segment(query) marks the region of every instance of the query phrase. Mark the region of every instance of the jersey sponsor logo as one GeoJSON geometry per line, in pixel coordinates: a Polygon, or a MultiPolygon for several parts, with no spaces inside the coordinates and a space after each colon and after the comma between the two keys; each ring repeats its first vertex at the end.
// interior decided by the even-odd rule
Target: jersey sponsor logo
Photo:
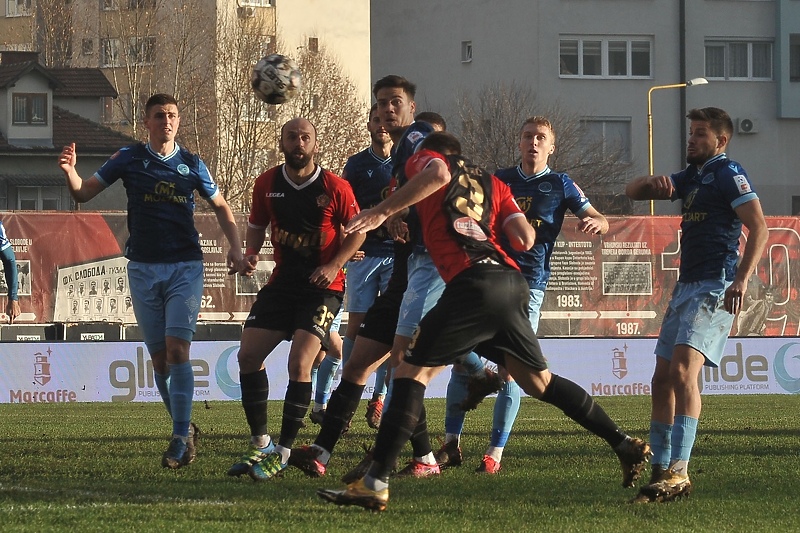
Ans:
{"type": "Polygon", "coordinates": [[[526,212],[531,207],[533,202],[531,197],[516,197],[515,201],[522,211],[526,212]]]}
{"type": "Polygon", "coordinates": [[[324,194],[320,195],[316,198],[316,203],[318,207],[323,208],[327,207],[331,202],[331,198],[328,196],[324,194]]]}
{"type": "Polygon", "coordinates": [[[457,233],[479,241],[486,241],[487,237],[477,222],[469,217],[462,217],[453,221],[453,227],[457,233]]]}
{"type": "Polygon", "coordinates": [[[177,170],[180,175],[185,176],[189,174],[189,167],[185,164],[180,164],[177,166],[177,170]]]}
{"type": "Polygon", "coordinates": [[[267,198],[282,198],[285,196],[284,193],[280,192],[273,192],[269,193],[266,193],[265,196],[267,198]]]}
{"type": "Polygon", "coordinates": [[[416,145],[416,143],[422,140],[424,136],[421,132],[417,131],[413,131],[408,134],[407,138],[409,142],[410,142],[412,146],[416,145]]]}
{"type": "Polygon", "coordinates": [[[552,184],[548,182],[544,182],[539,184],[538,189],[541,192],[546,194],[552,192],[553,188],[552,184]]]}
{"type": "Polygon", "coordinates": [[[739,174],[739,175],[734,176],[734,180],[736,184],[740,194],[750,193],[752,190],[749,183],[747,179],[744,175],[739,174]]]}

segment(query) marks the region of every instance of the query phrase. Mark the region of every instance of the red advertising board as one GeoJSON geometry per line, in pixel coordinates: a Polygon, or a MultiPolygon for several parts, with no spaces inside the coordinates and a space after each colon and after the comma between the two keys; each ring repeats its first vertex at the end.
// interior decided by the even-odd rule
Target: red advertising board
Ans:
{"type": "MultiPolygon", "coordinates": [[[[677,276],[680,254],[680,217],[610,217],[610,231],[600,238],[576,232],[574,219],[567,219],[552,256],[552,275],[543,305],[539,332],[542,336],[655,337],[677,276]]],[[[127,238],[126,213],[66,212],[14,212],[1,215],[18,260],[20,305],[23,313],[18,323],[106,321],[135,323],[129,300],[124,245],[127,238]]],[[[745,299],[744,309],[737,319],[732,334],[742,336],[799,336],[800,328],[800,219],[796,217],[768,217],[769,241],[745,299]]],[[[205,256],[205,284],[200,321],[242,321],[272,269],[270,250],[265,249],[255,278],[228,275],[225,260],[228,245],[213,214],[197,214],[195,218],[205,256]]],[[[242,214],[237,219],[243,236],[247,218],[242,214]]],[[[741,238],[742,247],[746,241],[746,231],[741,238]]]]}

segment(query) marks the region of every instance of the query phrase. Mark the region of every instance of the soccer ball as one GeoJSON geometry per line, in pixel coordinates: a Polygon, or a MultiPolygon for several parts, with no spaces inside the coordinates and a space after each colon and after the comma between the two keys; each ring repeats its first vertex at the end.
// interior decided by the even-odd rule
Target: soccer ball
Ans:
{"type": "Polygon", "coordinates": [[[300,90],[301,82],[301,73],[296,63],[288,57],[278,54],[271,54],[260,59],[253,69],[251,81],[251,85],[258,98],[269,104],[281,104],[292,98],[300,90]]]}

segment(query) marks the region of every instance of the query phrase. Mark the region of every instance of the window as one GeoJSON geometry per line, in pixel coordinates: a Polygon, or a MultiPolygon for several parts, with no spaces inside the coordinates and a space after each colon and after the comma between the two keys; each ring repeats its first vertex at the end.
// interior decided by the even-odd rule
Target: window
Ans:
{"type": "Polygon", "coordinates": [[[19,16],[30,15],[32,6],[32,0],[6,0],[7,7],[6,10],[6,17],[15,17],[19,16]]]}
{"type": "Polygon", "coordinates": [[[87,56],[92,55],[93,51],[93,40],[91,39],[82,39],[81,47],[82,53],[82,55],[87,56]]]}
{"type": "Polygon", "coordinates": [[[772,80],[772,43],[763,41],[705,41],[705,77],[709,79],[738,80],[772,80]]]}
{"type": "Polygon", "coordinates": [[[132,10],[155,9],[156,7],[157,0],[128,0],[128,9],[132,10]]]}
{"type": "Polygon", "coordinates": [[[319,41],[317,37],[309,37],[308,40],[308,48],[309,52],[315,52],[313,53],[319,52],[319,41]]]}
{"type": "Polygon", "coordinates": [[[800,82],[800,34],[790,34],[789,57],[789,73],[791,82],[800,82]]]}
{"type": "Polygon", "coordinates": [[[20,125],[45,125],[48,123],[47,118],[47,93],[13,93],[13,123],[20,125]]]}
{"type": "Polygon", "coordinates": [[[561,37],[560,42],[560,77],[633,78],[647,78],[652,77],[651,67],[652,43],[652,38],[600,37],[561,37]]]}
{"type": "Polygon", "coordinates": [[[472,60],[473,52],[472,41],[461,41],[461,63],[470,63],[472,60]]]}
{"type": "Polygon", "coordinates": [[[61,205],[61,187],[51,186],[43,186],[39,187],[27,186],[21,186],[17,188],[17,209],[24,210],[59,210],[61,205]]]}
{"type": "Polygon", "coordinates": [[[117,67],[121,65],[120,60],[120,43],[119,39],[110,39],[101,39],[101,48],[100,67],[117,67]]]}
{"type": "Polygon", "coordinates": [[[129,41],[129,63],[134,64],[150,64],[154,63],[155,57],[155,49],[156,41],[155,37],[132,37],[129,41]]]}
{"type": "Polygon", "coordinates": [[[625,162],[631,162],[631,120],[626,118],[587,118],[582,120],[585,130],[585,144],[588,151],[593,151],[604,159],[615,158],[625,162]]]}

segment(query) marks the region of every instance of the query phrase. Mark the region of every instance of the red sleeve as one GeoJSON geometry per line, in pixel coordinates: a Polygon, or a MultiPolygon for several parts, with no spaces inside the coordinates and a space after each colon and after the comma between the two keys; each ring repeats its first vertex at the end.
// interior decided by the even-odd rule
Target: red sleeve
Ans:
{"type": "Polygon", "coordinates": [[[270,223],[270,214],[266,199],[269,180],[267,171],[256,179],[253,189],[251,208],[248,220],[249,225],[262,228],[266,228],[270,223]]]}
{"type": "Polygon", "coordinates": [[[328,176],[334,189],[334,193],[337,200],[335,210],[335,216],[339,218],[339,222],[345,226],[355,215],[359,213],[360,208],[356,200],[350,183],[336,175],[332,173],[328,176]]]}
{"type": "Polygon", "coordinates": [[[449,165],[446,158],[442,154],[429,150],[425,149],[416,153],[406,162],[405,169],[406,176],[411,179],[427,167],[428,164],[435,159],[439,159],[445,162],[449,170],[449,165]]]}

